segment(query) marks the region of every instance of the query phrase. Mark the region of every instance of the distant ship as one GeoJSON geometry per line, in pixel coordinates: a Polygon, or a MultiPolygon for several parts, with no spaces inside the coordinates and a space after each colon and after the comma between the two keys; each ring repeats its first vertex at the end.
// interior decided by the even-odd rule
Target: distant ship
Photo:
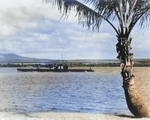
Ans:
{"type": "Polygon", "coordinates": [[[95,71],[90,68],[91,69],[68,69],[68,65],[66,64],[58,64],[53,68],[40,68],[40,66],[39,66],[36,68],[30,68],[26,67],[22,68],[17,68],[18,71],[25,72],[35,72],[33,71],[42,72],[93,72],[95,71]]]}

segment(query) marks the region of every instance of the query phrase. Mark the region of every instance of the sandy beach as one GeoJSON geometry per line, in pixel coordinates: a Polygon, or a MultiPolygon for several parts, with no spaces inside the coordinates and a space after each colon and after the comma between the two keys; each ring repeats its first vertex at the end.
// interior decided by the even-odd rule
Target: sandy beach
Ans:
{"type": "Polygon", "coordinates": [[[58,113],[48,112],[40,113],[20,114],[5,112],[1,112],[0,115],[0,120],[149,120],[150,118],[135,118],[131,115],[117,115],[101,114],[95,114],[79,113],[58,113]]]}
{"type": "MultiPolygon", "coordinates": [[[[47,112],[22,114],[16,113],[4,112],[0,112],[0,120],[133,120],[131,119],[135,120],[135,119],[133,115],[128,111],[127,113],[118,115],[106,114],[98,114],[80,113],[61,113],[47,112]]],[[[136,83],[139,93],[141,93],[141,94],[147,105],[150,113],[150,68],[148,67],[135,67],[133,73],[135,75],[136,79],[136,83]]],[[[116,71],[120,72],[120,68],[111,67],[107,67],[105,68],[93,68],[96,72],[101,71],[107,72],[116,71]]],[[[150,120],[150,118],[137,118],[136,120],[150,120]]]]}

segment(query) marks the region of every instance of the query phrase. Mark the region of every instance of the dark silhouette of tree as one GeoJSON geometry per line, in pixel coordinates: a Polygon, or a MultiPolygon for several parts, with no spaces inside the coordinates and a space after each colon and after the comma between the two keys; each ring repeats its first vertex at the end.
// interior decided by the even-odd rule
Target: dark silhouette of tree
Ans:
{"type": "Polygon", "coordinates": [[[132,74],[133,64],[134,64],[133,59],[133,53],[130,53],[131,48],[132,49],[130,45],[132,40],[130,37],[130,34],[134,26],[139,22],[139,25],[144,28],[149,25],[150,19],[150,0],[83,0],[85,4],[81,3],[76,0],[43,0],[47,3],[52,3],[52,4],[57,6],[64,16],[68,16],[72,9],[76,11],[76,15],[78,18],[79,23],[83,25],[83,26],[87,26],[90,29],[99,29],[100,26],[103,20],[104,20],[115,30],[118,41],[116,45],[116,50],[118,54],[117,58],[120,60],[122,69],[121,74],[123,78],[123,87],[125,91],[125,93],[127,104],[129,109],[135,116],[136,117],[148,117],[149,115],[147,108],[147,107],[143,101],[141,96],[138,93],[135,86],[134,81],[134,75],[132,74]],[[114,26],[113,20],[117,20],[116,19],[118,20],[118,26],[114,26]],[[90,4],[91,8],[86,5],[90,4]]]}

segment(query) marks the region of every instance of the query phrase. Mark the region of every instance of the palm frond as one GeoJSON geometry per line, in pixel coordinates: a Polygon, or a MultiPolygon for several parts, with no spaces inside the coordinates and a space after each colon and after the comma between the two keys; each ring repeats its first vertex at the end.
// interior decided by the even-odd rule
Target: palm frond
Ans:
{"type": "MultiPolygon", "coordinates": [[[[87,26],[88,28],[92,28],[94,30],[95,28],[99,30],[99,28],[102,22],[102,20],[105,20],[113,27],[117,34],[118,34],[118,32],[114,25],[110,22],[108,18],[109,18],[108,16],[104,16],[100,14],[96,11],[79,2],[76,0],[43,0],[47,3],[50,3],[57,6],[58,7],[60,11],[62,11],[64,16],[67,16],[70,12],[71,10],[75,10],[76,12],[76,16],[78,16],[78,19],[79,23],[83,25],[83,26],[87,26]]],[[[89,1],[84,1],[87,2],[91,2],[89,1]]],[[[92,5],[92,2],[91,3],[92,5]]]]}
{"type": "Polygon", "coordinates": [[[149,24],[150,20],[150,0],[144,1],[146,0],[141,0],[137,1],[137,2],[134,9],[133,10],[131,17],[132,17],[130,21],[131,21],[129,27],[130,30],[128,31],[131,32],[131,31],[137,22],[139,21],[141,22],[139,22],[141,27],[145,25],[147,26],[149,24]]]}
{"type": "Polygon", "coordinates": [[[84,0],[85,4],[91,4],[92,6],[92,8],[90,8],[85,5],[81,3],[76,0],[44,0],[45,2],[50,3],[57,6],[59,9],[59,10],[63,11],[64,16],[67,16],[73,8],[75,10],[79,19],[79,23],[80,23],[89,27],[87,28],[98,29],[99,29],[103,19],[107,21],[114,29],[118,35],[120,34],[124,34],[128,36],[135,25],[139,20],[140,22],[140,26],[143,26],[150,21],[150,0],[84,0]],[[113,24],[113,20],[115,19],[117,18],[119,22],[119,27],[117,31],[116,27],[113,24]]]}
{"type": "Polygon", "coordinates": [[[100,24],[101,26],[102,19],[100,15],[99,17],[99,14],[93,10],[79,2],[75,0],[45,0],[48,4],[48,2],[54,4],[52,5],[56,5],[59,9],[61,11],[62,11],[64,16],[67,16],[70,12],[72,9],[76,11],[76,16],[78,16],[79,22],[80,23],[89,27],[89,29],[92,25],[93,29],[96,27],[97,28],[99,28],[100,24]]]}

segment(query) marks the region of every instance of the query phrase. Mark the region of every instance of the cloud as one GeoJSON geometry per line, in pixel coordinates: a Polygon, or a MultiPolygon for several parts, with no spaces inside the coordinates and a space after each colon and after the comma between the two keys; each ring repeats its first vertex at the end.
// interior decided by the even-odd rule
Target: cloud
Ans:
{"type": "MultiPolygon", "coordinates": [[[[89,30],[85,27],[83,29],[82,25],[78,25],[77,18],[74,18],[74,15],[69,17],[68,19],[60,19],[61,15],[56,7],[52,7],[51,5],[47,4],[42,4],[42,0],[25,0],[27,1],[9,0],[4,1],[0,0],[4,3],[1,9],[0,7],[0,39],[1,44],[0,45],[0,53],[13,53],[24,56],[29,57],[44,58],[57,59],[61,59],[61,55],[63,54],[65,59],[77,59],[81,58],[83,59],[87,58],[92,59],[100,59],[98,58],[107,59],[105,58],[115,59],[117,55],[115,46],[117,42],[116,35],[115,31],[105,22],[103,22],[99,32],[95,31],[94,32],[89,30]]],[[[147,32],[138,30],[134,29],[131,35],[133,39],[132,45],[133,47],[133,52],[135,53],[135,57],[148,57],[149,52],[149,44],[148,40],[150,39],[149,33],[149,29],[147,32]]]]}
{"type": "Polygon", "coordinates": [[[136,26],[134,30],[132,32],[131,36],[134,36],[131,38],[133,38],[132,42],[132,46],[133,50],[132,51],[134,54],[135,58],[150,58],[150,47],[149,49],[150,43],[150,34],[149,36],[150,30],[146,29],[148,30],[140,29],[136,26]]]}

